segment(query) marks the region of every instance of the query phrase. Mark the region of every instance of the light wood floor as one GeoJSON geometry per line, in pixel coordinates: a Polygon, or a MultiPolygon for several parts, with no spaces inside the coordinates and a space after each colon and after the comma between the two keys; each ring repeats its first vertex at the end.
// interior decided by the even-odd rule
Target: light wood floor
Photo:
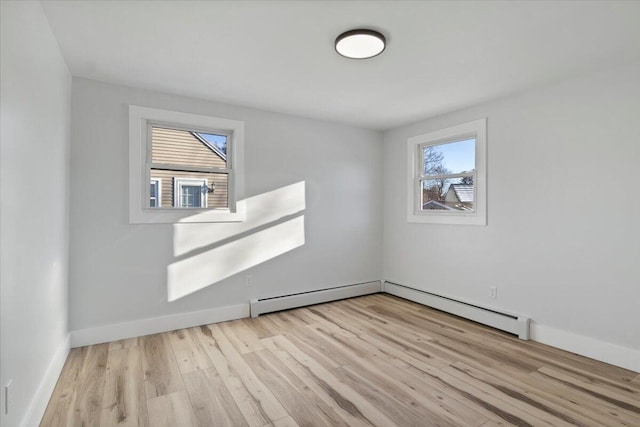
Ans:
{"type": "Polygon", "coordinates": [[[639,374],[505,334],[395,297],[379,294],[267,315],[75,349],[70,354],[43,419],[42,426],[281,426],[496,426],[501,425],[544,426],[640,426],[640,378],[639,374]]]}

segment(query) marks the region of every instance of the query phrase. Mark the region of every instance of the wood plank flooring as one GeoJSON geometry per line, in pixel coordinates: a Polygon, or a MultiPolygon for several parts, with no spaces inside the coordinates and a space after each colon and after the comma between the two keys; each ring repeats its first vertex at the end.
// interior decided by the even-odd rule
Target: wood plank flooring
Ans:
{"type": "Polygon", "coordinates": [[[640,426],[640,374],[518,338],[390,295],[377,294],[235,321],[209,325],[87,347],[72,349],[40,426],[148,426],[152,427],[225,426],[485,426],[640,426]]]}

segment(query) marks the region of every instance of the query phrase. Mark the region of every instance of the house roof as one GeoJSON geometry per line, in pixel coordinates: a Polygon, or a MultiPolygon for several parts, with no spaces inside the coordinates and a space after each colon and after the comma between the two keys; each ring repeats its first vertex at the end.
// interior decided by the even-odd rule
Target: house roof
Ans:
{"type": "Polygon", "coordinates": [[[426,202],[422,205],[423,210],[456,210],[444,204],[434,200],[430,200],[426,202]]]}
{"type": "Polygon", "coordinates": [[[474,201],[474,186],[467,184],[451,184],[448,191],[454,190],[456,196],[459,201],[465,203],[469,202],[469,203],[474,201]]]}
{"type": "Polygon", "coordinates": [[[199,133],[195,132],[191,132],[191,134],[195,137],[201,142],[208,148],[210,149],[224,160],[228,159],[227,158],[226,154],[221,151],[218,147],[213,144],[212,144],[200,135],[199,133]]]}

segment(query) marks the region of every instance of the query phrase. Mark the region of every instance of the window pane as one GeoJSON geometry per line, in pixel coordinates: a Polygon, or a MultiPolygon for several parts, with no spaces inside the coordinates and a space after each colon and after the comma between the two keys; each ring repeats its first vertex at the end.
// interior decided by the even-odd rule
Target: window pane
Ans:
{"type": "Polygon", "coordinates": [[[469,172],[475,170],[475,138],[453,142],[423,147],[422,152],[425,175],[436,175],[451,174],[469,172]]]}
{"type": "Polygon", "coordinates": [[[221,168],[223,169],[227,167],[227,135],[218,135],[157,127],[152,127],[152,162],[164,164],[185,165],[210,168],[221,168]]]}
{"type": "Polygon", "coordinates": [[[220,152],[226,156],[227,152],[227,142],[228,138],[227,135],[222,135],[214,134],[199,132],[198,135],[210,144],[219,150],[220,152]]]}
{"type": "Polygon", "coordinates": [[[181,194],[181,203],[179,207],[201,207],[203,194],[206,194],[207,190],[206,186],[202,185],[201,186],[195,185],[187,185],[179,184],[180,188],[179,190],[181,194]]]}
{"type": "Polygon", "coordinates": [[[150,207],[158,207],[158,189],[159,181],[153,178],[152,178],[150,182],[150,207]]]}
{"type": "MultiPolygon", "coordinates": [[[[208,188],[206,195],[206,208],[226,208],[229,206],[228,201],[228,174],[224,173],[211,173],[189,172],[170,170],[150,169],[154,179],[161,180],[160,209],[178,207],[174,205],[174,178],[188,178],[200,180],[206,180],[208,188]]],[[[192,183],[188,182],[182,187],[193,185],[192,183]]]]}
{"type": "Polygon", "coordinates": [[[426,211],[430,210],[451,211],[474,211],[474,186],[472,177],[454,178],[431,180],[426,180],[422,181],[421,204],[421,210],[426,211]]]}

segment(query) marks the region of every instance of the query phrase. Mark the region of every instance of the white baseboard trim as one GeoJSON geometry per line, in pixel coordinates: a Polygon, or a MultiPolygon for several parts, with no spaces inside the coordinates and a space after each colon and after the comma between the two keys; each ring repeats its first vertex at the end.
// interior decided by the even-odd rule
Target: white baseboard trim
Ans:
{"type": "Polygon", "coordinates": [[[67,334],[56,350],[48,366],[44,376],[38,388],[22,422],[20,427],[38,427],[40,424],[54,389],[67,358],[70,348],[70,334],[67,334]]]}
{"type": "MultiPolygon", "coordinates": [[[[528,326],[530,340],[538,342],[613,365],[640,373],[640,350],[609,343],[594,338],[581,335],[537,323],[532,320],[528,326]]],[[[464,315],[450,311],[449,302],[434,298],[429,293],[425,294],[411,288],[384,281],[383,286],[383,292],[406,299],[447,312],[465,317],[464,315]]],[[[487,324],[482,319],[478,322],[487,324]]],[[[525,327],[522,323],[519,328],[525,327]]],[[[452,297],[442,296],[449,299],[452,297]]],[[[489,326],[497,327],[490,324],[489,326]]],[[[515,331],[513,333],[520,334],[515,331]]]]}
{"type": "Polygon", "coordinates": [[[251,300],[250,307],[251,317],[256,317],[261,314],[288,309],[323,303],[338,300],[382,292],[382,281],[372,281],[363,283],[343,286],[290,295],[280,296],[269,298],[251,300]]]}
{"type": "Polygon", "coordinates": [[[393,295],[452,314],[501,330],[517,335],[520,338],[525,340],[529,339],[530,331],[529,332],[530,319],[526,316],[505,312],[471,303],[447,296],[435,294],[431,292],[413,288],[407,286],[385,281],[383,287],[383,292],[393,295]]]}
{"type": "Polygon", "coordinates": [[[249,304],[241,304],[206,310],[142,319],[121,323],[71,331],[71,347],[73,348],[142,336],[185,328],[249,317],[249,304]]]}
{"type": "MultiPolygon", "coordinates": [[[[70,344],[72,348],[169,331],[184,328],[254,316],[267,312],[320,303],[380,292],[384,292],[427,305],[424,301],[412,298],[404,292],[401,293],[387,282],[374,281],[361,284],[334,288],[320,291],[264,300],[258,305],[241,304],[194,312],[142,319],[134,321],[72,331],[70,335],[70,344]]],[[[531,321],[529,339],[640,373],[640,351],[536,323],[531,321]]],[[[69,339],[57,350],[29,411],[30,416],[20,425],[23,427],[37,425],[45,409],[69,350],[69,339]]]]}
{"type": "Polygon", "coordinates": [[[531,339],[535,341],[610,364],[638,372],[640,372],[640,350],[633,349],[606,342],[593,338],[581,335],[532,322],[531,329],[531,339]]]}

